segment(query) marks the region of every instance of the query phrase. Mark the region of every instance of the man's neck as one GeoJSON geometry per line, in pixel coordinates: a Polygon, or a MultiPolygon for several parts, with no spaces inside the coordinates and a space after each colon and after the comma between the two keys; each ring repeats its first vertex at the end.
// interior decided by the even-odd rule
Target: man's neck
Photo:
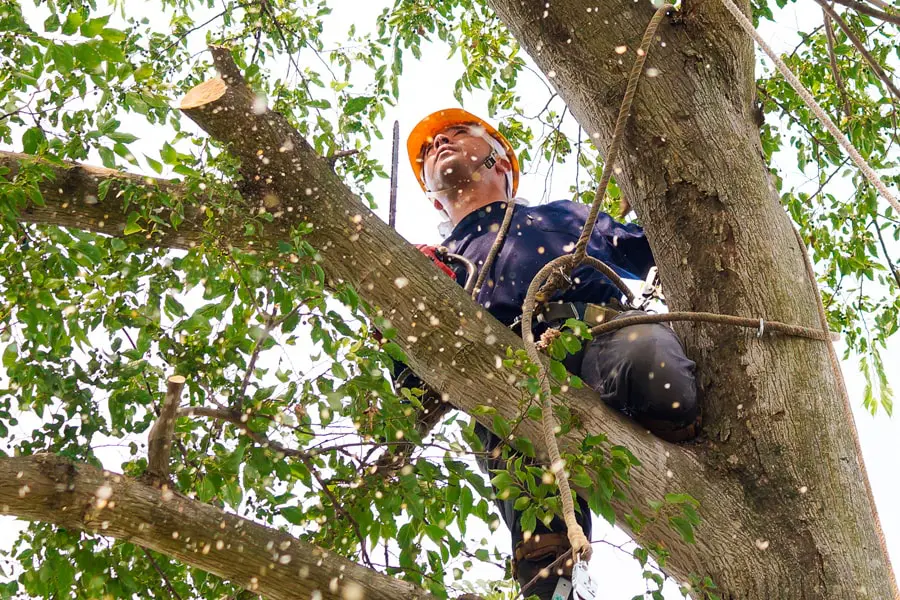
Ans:
{"type": "Polygon", "coordinates": [[[495,202],[507,200],[506,194],[501,190],[492,187],[488,189],[463,189],[448,193],[446,197],[440,199],[452,223],[456,225],[469,214],[495,202]]]}

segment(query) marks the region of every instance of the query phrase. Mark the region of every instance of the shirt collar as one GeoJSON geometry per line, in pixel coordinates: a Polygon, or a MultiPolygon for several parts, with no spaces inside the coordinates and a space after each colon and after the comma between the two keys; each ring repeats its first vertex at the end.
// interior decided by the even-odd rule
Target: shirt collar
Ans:
{"type": "Polygon", "coordinates": [[[491,203],[473,211],[464,217],[454,228],[449,237],[455,237],[476,223],[483,220],[502,220],[506,207],[507,203],[513,201],[505,199],[491,203]]]}

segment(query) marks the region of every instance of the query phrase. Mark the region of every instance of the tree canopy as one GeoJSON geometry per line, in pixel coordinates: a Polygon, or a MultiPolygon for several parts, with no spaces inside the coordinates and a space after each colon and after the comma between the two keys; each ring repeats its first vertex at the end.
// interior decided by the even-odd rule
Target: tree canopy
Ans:
{"type": "MultiPolygon", "coordinates": [[[[390,157],[375,155],[371,146],[391,129],[384,116],[405,101],[400,75],[431,44],[447,48],[458,101],[464,105],[476,90],[489,94],[488,115],[515,146],[527,172],[574,160],[578,167],[570,198],[590,203],[603,162],[591,131],[582,130],[556,94],[553,71],[540,74],[494,10],[477,0],[395,0],[375,20],[335,32],[333,12],[354,10],[351,4],[325,0],[169,1],[141,5],[60,0],[30,6],[13,0],[0,3],[0,140],[8,149],[44,160],[0,163],[0,348],[0,456],[47,453],[140,478],[148,468],[146,436],[163,406],[167,379],[175,373],[186,378],[171,451],[173,488],[180,494],[275,528],[355,562],[419,585],[440,598],[465,590],[507,595],[513,588],[468,576],[479,562],[506,565],[507,555],[469,533],[498,527],[489,484],[471,459],[481,451],[472,419],[454,411],[427,437],[417,427],[422,389],[393,388],[388,373],[412,339],[398,340],[388,305],[373,310],[354,287],[324,268],[309,224],[255,252],[236,240],[258,240],[280,217],[278,206],[247,202],[263,184],[242,177],[240,156],[247,163],[256,149],[229,152],[178,110],[176,102],[215,73],[207,44],[224,45],[258,98],[259,110],[279,112],[369,209],[386,202],[372,193],[373,182],[387,177],[390,157]],[[46,213],[48,177],[66,161],[93,163],[139,175],[122,184],[97,176],[93,193],[70,201],[96,208],[92,221],[79,229],[46,213]],[[547,85],[544,109],[535,114],[523,108],[523,79],[536,76],[547,85]],[[114,231],[106,231],[103,205],[114,196],[125,209],[114,231]],[[383,460],[399,448],[412,455],[393,468],[383,460]],[[196,237],[178,238],[189,221],[196,237]]],[[[756,81],[762,149],[783,207],[812,249],[831,330],[841,333],[866,376],[866,407],[891,413],[891,393],[881,352],[900,326],[900,275],[890,253],[898,251],[900,216],[884,205],[788,84],[763,60],[756,81]]],[[[879,0],[844,0],[822,14],[784,58],[869,162],[895,190],[900,182],[896,102],[900,10],[879,0]]],[[[19,574],[0,586],[0,598],[255,597],[241,587],[157,551],[56,525],[34,522],[23,531],[3,569],[19,574]]],[[[593,434],[569,460],[575,485],[591,487],[587,467],[600,474],[590,508],[611,522],[638,460],[630,449],[593,434]]],[[[525,530],[559,510],[555,487],[544,468],[516,458],[490,481],[524,510],[525,530]]],[[[663,521],[688,543],[695,537],[697,501],[688,494],[671,494],[626,516],[633,529],[655,519],[663,521]]],[[[537,386],[533,366],[511,350],[496,357],[497,376],[533,395],[537,386]]],[[[534,455],[532,443],[517,431],[519,424],[484,405],[480,413],[522,453],[534,455]]],[[[753,1],[754,22],[773,20],[788,3],[753,1]]],[[[565,335],[550,352],[557,360],[582,344],[575,335],[565,335]]],[[[669,549],[653,545],[633,553],[642,566],[651,554],[664,565],[669,549]]],[[[611,40],[609,53],[630,67],[629,40],[611,40]]],[[[715,584],[698,571],[691,585],[714,598],[715,584]]],[[[648,597],[661,594],[662,574],[648,568],[648,597]]],[[[606,203],[615,213],[623,194],[614,183],[606,203]]],[[[553,363],[558,387],[579,386],[553,363]]],[[[578,428],[577,419],[559,407],[563,429],[578,428]]],[[[702,57],[685,57],[695,69],[709,68],[702,57]]],[[[360,215],[347,215],[350,239],[360,215]]],[[[526,406],[520,420],[540,418],[526,406]]],[[[394,280],[399,295],[407,282],[394,280]]]]}

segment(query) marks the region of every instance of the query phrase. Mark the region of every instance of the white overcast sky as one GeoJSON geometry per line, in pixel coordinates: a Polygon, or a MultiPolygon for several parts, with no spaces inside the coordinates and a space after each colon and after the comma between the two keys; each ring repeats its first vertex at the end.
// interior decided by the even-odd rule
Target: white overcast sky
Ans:
{"type": "MultiPolygon", "coordinates": [[[[420,118],[435,110],[458,105],[452,95],[454,81],[462,69],[457,56],[448,61],[446,46],[425,46],[422,61],[415,63],[410,55],[405,60],[400,104],[389,111],[383,129],[385,140],[374,145],[376,152],[388,166],[391,152],[391,126],[394,119],[400,120],[401,148],[397,224],[398,232],[412,243],[434,243],[441,240],[436,230],[438,215],[425,199],[407,165],[403,150],[406,135],[420,118]]],[[[893,563],[900,560],[900,512],[895,507],[900,486],[896,477],[896,456],[900,455],[900,419],[887,417],[883,411],[873,417],[862,408],[863,379],[854,356],[843,366],[868,472],[893,563]]],[[[618,600],[630,598],[644,590],[640,567],[629,557],[600,543],[595,548],[592,570],[601,583],[602,594],[598,598],[618,600]]],[[[333,11],[324,36],[336,45],[343,43],[349,24],[355,23],[359,32],[373,29],[376,16],[390,3],[385,0],[373,0],[365,2],[332,2],[333,11]]],[[[778,25],[763,23],[762,33],[777,50],[789,50],[796,44],[798,31],[808,31],[820,23],[822,14],[812,2],[802,1],[792,11],[780,14],[778,25]]],[[[535,204],[544,199],[568,198],[568,188],[574,180],[574,165],[556,166],[551,178],[547,178],[547,166],[544,162],[536,172],[523,174],[518,194],[535,204]],[[545,197],[545,185],[550,187],[545,197]]],[[[548,99],[546,87],[533,73],[521,74],[523,85],[518,89],[526,104],[526,114],[536,114],[548,99]]],[[[123,118],[123,129],[147,139],[147,155],[156,156],[162,135],[155,128],[133,126],[123,118]]],[[[128,13],[133,16],[143,12],[164,31],[167,23],[160,15],[158,2],[128,2],[128,13]]],[[[594,537],[618,544],[628,539],[621,531],[595,518],[594,537]]],[[[0,519],[0,548],[8,548],[20,525],[7,516],[0,519]]],[[[379,180],[369,188],[380,201],[378,213],[387,221],[388,182],[379,180]]],[[[466,98],[466,109],[486,116],[487,95],[482,93],[466,98]]],[[[886,365],[900,365],[900,342],[896,335],[884,356],[886,365]]],[[[787,156],[782,167],[800,183],[808,178],[796,170],[796,163],[787,156]]],[[[508,551],[508,535],[500,528],[494,541],[503,551],[508,551]]],[[[32,23],[37,29],[44,18],[28,2],[27,13],[34,17],[32,23]]],[[[889,366],[889,379],[894,390],[900,389],[900,376],[889,366]]],[[[674,585],[667,584],[666,598],[681,598],[674,585]]],[[[759,552],[751,539],[741,541],[749,552],[759,552]]],[[[609,40],[610,53],[617,46],[635,40],[609,40]]],[[[191,43],[199,49],[203,43],[202,34],[195,34],[191,43]]],[[[111,458],[106,467],[117,470],[120,466],[111,458]]],[[[366,93],[361,83],[354,88],[355,93],[366,93]]],[[[647,66],[654,64],[652,51],[647,66]]],[[[486,576],[496,575],[496,571],[485,571],[486,576]]],[[[894,244],[895,258],[900,253],[894,244]]],[[[563,105],[557,100],[557,111],[563,105]]],[[[814,182],[806,191],[814,190],[814,182]]]]}

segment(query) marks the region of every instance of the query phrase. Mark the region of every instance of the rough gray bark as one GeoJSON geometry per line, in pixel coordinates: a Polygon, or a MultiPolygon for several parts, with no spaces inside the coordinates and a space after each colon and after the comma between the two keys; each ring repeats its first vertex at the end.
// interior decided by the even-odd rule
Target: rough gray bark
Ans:
{"type": "MultiPolygon", "coordinates": [[[[868,489],[853,422],[823,344],[788,338],[757,338],[726,328],[684,325],[677,328],[699,370],[707,441],[696,452],[704,466],[689,490],[703,503],[699,546],[708,545],[692,567],[712,576],[730,598],[886,598],[895,595],[894,580],[868,489]],[[708,477],[733,482],[743,499],[742,529],[734,538],[709,511],[713,498],[702,482],[708,477]]],[[[686,2],[684,11],[661,27],[646,64],[658,70],[658,77],[645,77],[639,86],[617,182],[641,218],[654,251],[671,309],[753,316],[816,327],[816,300],[788,219],[772,189],[752,113],[755,99],[753,45],[717,0],[686,2]]],[[[585,130],[595,135],[600,149],[607,146],[634,52],[653,10],[649,4],[621,0],[598,3],[589,14],[580,0],[555,0],[547,13],[542,3],[488,0],[543,72],[556,72],[552,81],[585,130]],[[623,56],[613,50],[622,44],[629,49],[623,56]]]]}
{"type": "MultiPolygon", "coordinates": [[[[701,446],[678,447],[658,440],[606,408],[589,391],[570,391],[560,397],[585,426],[559,439],[563,451],[577,447],[585,433],[605,433],[613,443],[625,445],[642,461],[618,514],[672,492],[687,492],[702,501],[697,544],[687,545],[664,523],[651,524],[637,535],[638,542],[662,542],[673,552],[667,567],[673,575],[709,574],[726,598],[889,598],[893,579],[866,496],[864,473],[825,349],[819,342],[768,336],[759,341],[751,331],[694,324],[679,328],[690,354],[699,364],[709,440],[701,446]]],[[[751,114],[753,96],[752,49],[716,3],[692,4],[683,22],[663,27],[660,36],[668,45],[652,49],[651,62],[663,75],[640,86],[622,162],[625,174],[619,182],[645,222],[674,309],[701,310],[817,326],[813,293],[787,219],[770,189],[751,114]]],[[[230,143],[259,189],[247,190],[247,208],[270,210],[276,217],[253,239],[227,233],[241,231],[240,214],[222,216],[215,229],[228,242],[246,249],[271,247],[301,221],[314,225],[306,239],[320,250],[322,264],[332,281],[352,284],[364,300],[392,321],[415,372],[467,413],[489,403],[507,420],[519,416],[522,397],[494,367],[496,357],[522,343],[351,195],[322,158],[277,114],[254,115],[252,95],[220,82],[209,82],[186,106],[196,120],[217,140],[230,143]]],[[[587,18],[578,1],[555,2],[545,19],[541,3],[497,2],[493,5],[545,71],[556,70],[555,81],[587,130],[607,140],[630,62],[612,51],[619,44],[635,47],[651,12],[644,4],[611,1],[587,18]]],[[[101,226],[94,208],[56,196],[50,181],[48,207],[38,212],[51,223],[118,234],[125,219],[115,197],[104,199],[101,226]]],[[[169,240],[178,247],[202,236],[201,225],[189,218],[169,240]]],[[[538,423],[525,420],[517,430],[543,451],[538,423]]]]}
{"type": "Polygon", "coordinates": [[[127,541],[159,552],[223,578],[272,600],[308,599],[317,590],[326,600],[427,600],[435,598],[413,585],[376,572],[285,533],[224,512],[216,507],[89,465],[50,455],[0,458],[0,514],[11,514],[23,519],[40,521],[127,541]]]}

